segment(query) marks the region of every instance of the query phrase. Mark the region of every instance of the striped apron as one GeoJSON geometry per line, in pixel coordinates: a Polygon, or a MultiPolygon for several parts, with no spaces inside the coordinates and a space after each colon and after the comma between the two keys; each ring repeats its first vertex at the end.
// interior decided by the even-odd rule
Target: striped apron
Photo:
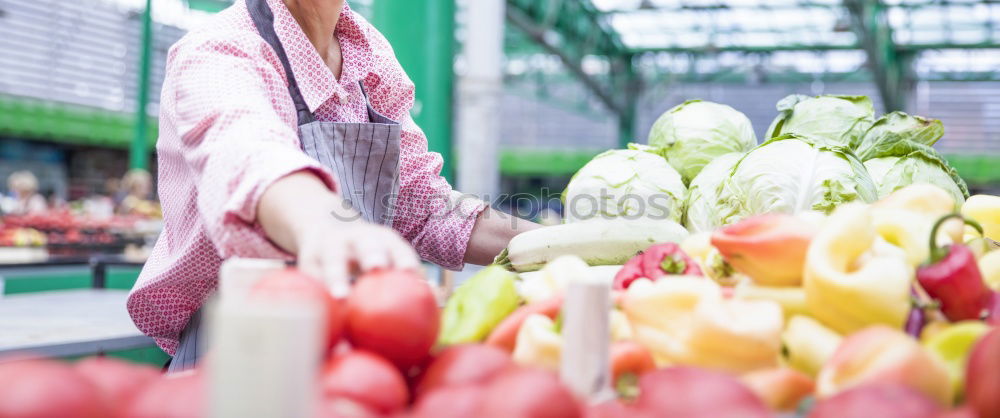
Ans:
{"type": "MultiPolygon", "coordinates": [[[[366,103],[369,122],[359,123],[346,123],[317,121],[309,109],[298,87],[286,54],[273,27],[273,14],[265,0],[246,0],[250,15],[260,35],[276,52],[286,73],[289,93],[296,108],[298,123],[298,134],[302,150],[336,175],[341,196],[368,222],[391,225],[398,188],[398,174],[400,150],[400,124],[374,111],[367,97],[362,83],[360,87],[366,103]]],[[[184,370],[194,367],[205,347],[198,342],[202,323],[202,313],[200,308],[192,317],[180,336],[178,349],[168,366],[168,372],[184,370]]]]}

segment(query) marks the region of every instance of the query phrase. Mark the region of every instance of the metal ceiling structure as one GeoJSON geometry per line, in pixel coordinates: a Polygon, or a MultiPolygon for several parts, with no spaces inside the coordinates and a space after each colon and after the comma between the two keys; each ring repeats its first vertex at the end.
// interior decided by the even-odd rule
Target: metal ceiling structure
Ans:
{"type": "MultiPolygon", "coordinates": [[[[666,76],[677,77],[679,68],[686,78],[707,80],[733,73],[762,73],[760,77],[793,78],[798,74],[815,78],[835,76],[858,78],[858,73],[866,73],[877,86],[886,111],[905,109],[908,93],[917,79],[1000,80],[1000,0],[507,0],[509,22],[566,64],[565,70],[578,79],[626,124],[631,117],[628,108],[617,104],[629,102],[643,82],[655,82],[666,76]],[[632,87],[623,91],[623,82],[632,87]]],[[[508,55],[520,77],[536,72],[553,72],[552,67],[518,45],[508,45],[508,55]]]]}

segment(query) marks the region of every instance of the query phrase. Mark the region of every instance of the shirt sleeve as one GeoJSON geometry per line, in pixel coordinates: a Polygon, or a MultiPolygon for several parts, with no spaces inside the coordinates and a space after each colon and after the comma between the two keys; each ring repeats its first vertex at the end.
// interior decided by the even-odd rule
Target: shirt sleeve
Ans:
{"type": "Polygon", "coordinates": [[[461,269],[469,240],[478,215],[487,207],[483,201],[470,195],[464,195],[454,191],[446,179],[440,176],[443,160],[440,154],[429,151],[426,136],[409,115],[414,102],[414,85],[396,60],[389,43],[373,29],[371,36],[376,58],[378,75],[367,77],[365,84],[369,91],[368,98],[375,110],[401,124],[400,187],[396,205],[393,227],[414,246],[422,258],[449,269],[461,269]]]}
{"type": "Polygon", "coordinates": [[[289,174],[305,170],[313,172],[332,190],[337,190],[333,176],[316,161],[300,150],[295,111],[290,96],[274,92],[287,92],[284,74],[273,64],[279,62],[273,51],[262,40],[247,36],[227,36],[220,39],[197,37],[183,41],[172,49],[168,61],[164,91],[167,101],[160,123],[173,123],[179,143],[157,148],[182,153],[188,173],[163,173],[167,175],[187,175],[195,177],[195,204],[206,228],[206,234],[224,259],[232,256],[280,258],[289,256],[267,239],[256,220],[256,209],[262,193],[275,181],[289,174]]]}

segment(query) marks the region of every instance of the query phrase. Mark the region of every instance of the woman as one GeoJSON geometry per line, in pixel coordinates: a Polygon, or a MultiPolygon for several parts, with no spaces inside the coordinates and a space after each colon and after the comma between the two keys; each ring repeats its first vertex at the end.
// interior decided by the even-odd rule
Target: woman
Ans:
{"type": "Polygon", "coordinates": [[[405,75],[385,38],[341,0],[237,0],[235,4],[180,40],[169,53],[161,101],[159,155],[159,193],[164,214],[164,229],[127,303],[135,324],[174,357],[171,369],[189,368],[197,358],[198,310],[217,285],[217,272],[223,259],[234,256],[296,259],[301,270],[327,281],[335,295],[346,295],[350,275],[381,267],[416,268],[419,256],[448,268],[460,268],[464,262],[487,265],[515,234],[534,225],[490,210],[482,201],[460,197],[440,175],[441,156],[427,151],[426,138],[410,117],[414,86],[405,75]]]}

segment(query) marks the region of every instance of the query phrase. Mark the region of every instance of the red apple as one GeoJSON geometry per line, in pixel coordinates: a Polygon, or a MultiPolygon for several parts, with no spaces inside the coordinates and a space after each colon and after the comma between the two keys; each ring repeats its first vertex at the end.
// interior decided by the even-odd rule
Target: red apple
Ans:
{"type": "Polygon", "coordinates": [[[943,405],[950,405],[952,398],[952,387],[947,366],[923,347],[915,340],[900,330],[884,326],[872,326],[849,336],[842,341],[833,355],[822,368],[817,379],[817,393],[820,398],[830,397],[839,392],[858,385],[876,383],[889,383],[907,385],[943,405]]]}
{"type": "Polygon", "coordinates": [[[967,363],[965,386],[965,397],[968,404],[979,414],[980,418],[1000,418],[1000,328],[994,328],[980,339],[973,347],[967,363]]]}
{"type": "Polygon", "coordinates": [[[656,370],[642,375],[639,380],[640,392],[634,407],[655,416],[697,418],[733,417],[756,418],[772,417],[772,415],[762,400],[755,395],[751,390],[735,378],[725,373],[692,367],[680,366],[656,370]]]}
{"type": "Polygon", "coordinates": [[[893,383],[878,383],[858,386],[839,393],[829,398],[822,400],[810,411],[808,418],[863,418],[882,417],[905,418],[935,418],[944,412],[937,402],[928,398],[919,392],[907,386],[893,383]]]}
{"type": "Polygon", "coordinates": [[[812,379],[800,372],[789,368],[775,368],[750,372],[742,376],[741,380],[771,408],[780,411],[794,411],[800,402],[814,392],[814,383],[812,379]]]}

